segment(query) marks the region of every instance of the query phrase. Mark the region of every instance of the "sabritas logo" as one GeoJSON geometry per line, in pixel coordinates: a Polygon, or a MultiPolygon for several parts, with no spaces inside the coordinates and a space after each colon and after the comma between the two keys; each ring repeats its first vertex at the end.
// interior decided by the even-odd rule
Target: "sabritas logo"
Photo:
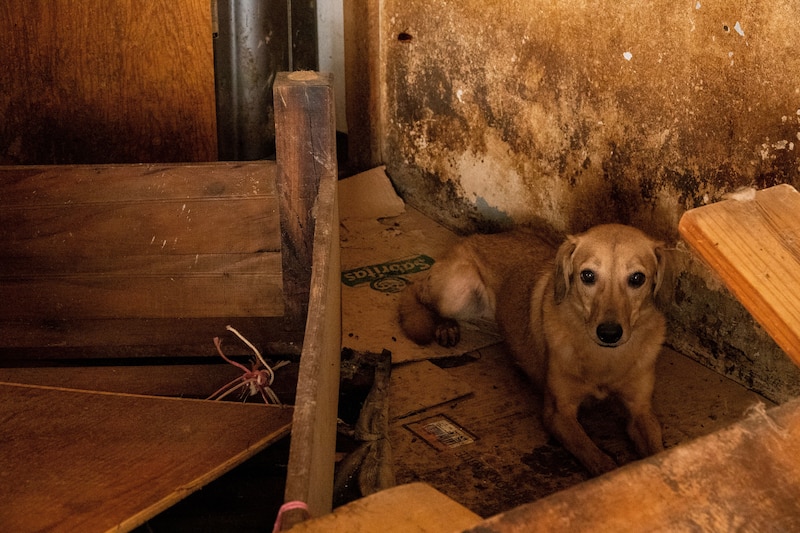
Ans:
{"type": "Polygon", "coordinates": [[[434,263],[433,259],[425,255],[419,255],[414,257],[385,263],[365,266],[349,270],[342,273],[342,284],[352,287],[369,282],[371,288],[383,292],[399,292],[408,282],[403,276],[428,270],[434,263]]]}

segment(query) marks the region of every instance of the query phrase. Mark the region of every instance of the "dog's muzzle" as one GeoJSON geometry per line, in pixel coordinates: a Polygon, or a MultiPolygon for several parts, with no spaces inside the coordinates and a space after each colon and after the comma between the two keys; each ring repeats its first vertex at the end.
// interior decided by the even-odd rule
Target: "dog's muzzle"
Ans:
{"type": "Polygon", "coordinates": [[[596,336],[603,345],[609,346],[613,346],[623,337],[623,328],[619,323],[613,322],[604,322],[596,327],[596,336]]]}

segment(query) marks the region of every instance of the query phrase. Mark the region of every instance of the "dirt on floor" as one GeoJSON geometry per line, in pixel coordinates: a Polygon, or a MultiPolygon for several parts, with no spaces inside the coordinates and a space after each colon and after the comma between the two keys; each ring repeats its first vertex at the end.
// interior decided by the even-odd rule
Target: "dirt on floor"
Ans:
{"type": "MultiPolygon", "coordinates": [[[[437,384],[421,379],[411,386],[404,380],[402,393],[395,386],[391,393],[401,398],[390,405],[394,412],[390,432],[397,483],[424,481],[481,516],[487,517],[573,486],[590,478],[588,472],[556,441],[547,435],[540,422],[541,398],[506,354],[501,344],[476,351],[452,361],[446,359],[435,362],[449,380],[466,384],[472,391],[463,396],[405,416],[404,404],[417,390],[420,395],[437,384]],[[434,426],[435,437],[423,430],[434,426]]],[[[658,364],[655,409],[663,425],[665,446],[669,448],[707,434],[741,419],[750,407],[767,400],[669,349],[664,349],[658,364]]],[[[582,411],[581,420],[594,440],[622,465],[638,459],[626,435],[624,408],[611,399],[591,405],[582,411]]]]}

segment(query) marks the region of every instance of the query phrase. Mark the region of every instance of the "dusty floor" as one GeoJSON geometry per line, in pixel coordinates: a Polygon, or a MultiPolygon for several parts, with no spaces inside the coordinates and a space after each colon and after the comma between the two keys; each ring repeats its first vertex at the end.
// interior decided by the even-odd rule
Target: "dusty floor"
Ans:
{"type": "MultiPolygon", "coordinates": [[[[398,482],[425,481],[480,515],[486,517],[566,488],[588,479],[590,475],[559,444],[546,435],[538,418],[540,397],[530,389],[522,373],[511,364],[499,345],[472,353],[472,358],[462,358],[460,365],[444,369],[448,374],[471,385],[474,390],[472,395],[392,422],[391,435],[398,482]],[[415,421],[435,419],[445,417],[473,438],[475,442],[439,451],[413,432],[415,421]]],[[[739,419],[750,406],[766,400],[733,382],[666,348],[660,358],[654,407],[663,424],[665,446],[670,447],[708,433],[739,419]]],[[[636,455],[625,435],[625,426],[620,407],[611,402],[603,402],[584,410],[583,422],[594,439],[621,464],[636,460],[636,455]]]]}
{"type": "MultiPolygon", "coordinates": [[[[498,345],[473,352],[466,356],[440,360],[423,371],[408,372],[415,363],[395,367],[390,395],[392,419],[390,432],[397,482],[425,481],[484,518],[585,481],[589,474],[556,442],[545,435],[538,418],[540,399],[498,345]],[[428,443],[422,425],[444,420],[460,430],[428,443]],[[466,444],[451,448],[447,444],[467,440],[466,444]]],[[[270,531],[282,492],[289,445],[285,439],[142,526],[136,533],[234,531],[238,533],[270,531]]],[[[662,422],[666,447],[672,447],[737,421],[749,407],[766,399],[666,348],[659,360],[655,408],[662,422]]],[[[587,408],[582,420],[596,441],[622,464],[637,459],[627,439],[619,407],[610,401],[587,408]]]]}

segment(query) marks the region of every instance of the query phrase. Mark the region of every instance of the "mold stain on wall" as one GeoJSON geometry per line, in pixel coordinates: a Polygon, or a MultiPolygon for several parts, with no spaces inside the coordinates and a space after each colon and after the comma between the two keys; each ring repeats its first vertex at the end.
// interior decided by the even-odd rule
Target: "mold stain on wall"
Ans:
{"type": "MultiPolygon", "coordinates": [[[[575,232],[600,222],[615,221],[634,224],[669,242],[678,242],[677,223],[685,210],[719,200],[725,193],[743,186],[767,187],[781,182],[800,186],[800,58],[792,44],[800,41],[800,4],[789,0],[740,2],[724,0],[714,2],[657,0],[623,3],[606,0],[553,0],[462,1],[383,0],[386,135],[384,159],[393,182],[406,201],[460,231],[490,231],[518,223],[550,228],[557,233],[575,232]]],[[[707,348],[698,358],[743,382],[762,369],[754,362],[719,363],[724,353],[741,352],[770,363],[785,356],[766,339],[762,344],[756,326],[736,320],[745,337],[757,339],[756,345],[728,346],[712,325],[697,333],[707,348]]],[[[677,281],[694,300],[686,299],[671,312],[678,329],[699,321],[697,300],[721,297],[720,306],[733,320],[738,311],[730,294],[698,282],[712,275],[695,266],[695,279],[684,273],[677,281]]],[[[800,394],[800,379],[775,377],[776,385],[764,384],[765,393],[782,397],[791,389],[800,394]]]]}

